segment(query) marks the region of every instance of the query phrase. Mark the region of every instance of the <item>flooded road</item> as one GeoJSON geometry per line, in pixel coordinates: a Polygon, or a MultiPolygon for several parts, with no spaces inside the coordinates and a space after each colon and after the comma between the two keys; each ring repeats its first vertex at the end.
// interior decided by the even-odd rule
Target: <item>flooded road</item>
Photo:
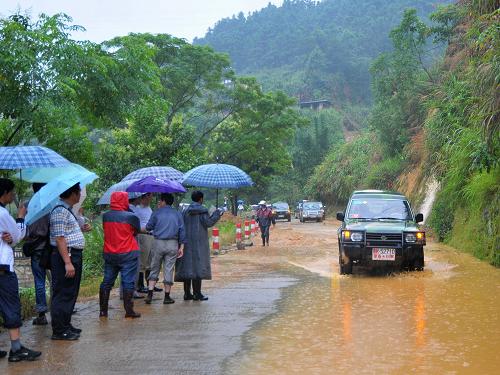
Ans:
{"type": "Polygon", "coordinates": [[[289,264],[311,273],[300,277],[300,282],[286,289],[279,305],[279,313],[267,318],[245,336],[245,350],[228,363],[228,372],[246,374],[275,373],[279,374],[300,373],[328,374],[335,373],[378,373],[405,374],[410,372],[425,373],[451,373],[498,374],[500,367],[500,271],[472,257],[440,244],[430,244],[426,249],[426,271],[403,273],[386,276],[370,276],[365,273],[341,277],[338,272],[338,246],[335,237],[335,226],[316,224],[292,224],[293,234],[279,236],[285,247],[272,254],[279,257],[287,254],[289,264]]]}
{"type": "MultiPolygon", "coordinates": [[[[174,305],[162,306],[159,293],[151,306],[136,302],[143,317],[137,321],[125,320],[119,299],[113,298],[109,321],[99,321],[97,301],[79,303],[80,312],[75,316],[76,325],[84,329],[81,341],[68,343],[50,341],[50,327],[31,327],[28,321],[23,329],[25,343],[43,350],[42,360],[32,363],[10,364],[0,359],[0,374],[105,374],[109,373],[152,374],[278,374],[385,373],[395,374],[418,373],[497,374],[500,367],[500,270],[443,245],[431,244],[426,247],[426,271],[373,277],[364,273],[347,276],[338,276],[338,247],[336,239],[336,223],[281,223],[271,232],[271,247],[256,246],[243,251],[235,251],[213,259],[214,280],[205,283],[209,302],[182,302],[181,285],[174,287],[173,296],[177,301],[174,305]]],[[[0,343],[4,348],[9,339],[2,333],[0,343]]]]}

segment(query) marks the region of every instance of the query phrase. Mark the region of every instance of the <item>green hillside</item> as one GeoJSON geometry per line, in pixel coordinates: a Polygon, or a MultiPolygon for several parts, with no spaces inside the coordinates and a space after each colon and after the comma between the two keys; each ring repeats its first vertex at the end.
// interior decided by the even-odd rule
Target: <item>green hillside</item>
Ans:
{"type": "Polygon", "coordinates": [[[327,0],[320,2],[305,0],[285,0],[282,6],[278,7],[270,4],[265,8],[247,16],[241,14],[220,20],[202,39],[195,39],[194,44],[206,44],[212,46],[215,50],[228,53],[237,72],[256,76],[266,89],[279,89],[305,100],[323,97],[329,99],[358,102],[367,101],[370,97],[370,83],[369,67],[373,59],[381,52],[390,50],[392,46],[388,35],[390,30],[399,23],[405,9],[411,7],[416,9],[419,15],[425,18],[436,9],[436,5],[449,2],[444,0],[327,0]]]}

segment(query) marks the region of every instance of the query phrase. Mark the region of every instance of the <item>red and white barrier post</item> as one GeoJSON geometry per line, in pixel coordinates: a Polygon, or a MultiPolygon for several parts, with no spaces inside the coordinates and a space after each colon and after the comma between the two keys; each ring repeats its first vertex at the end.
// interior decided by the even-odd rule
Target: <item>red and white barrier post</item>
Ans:
{"type": "Polygon", "coordinates": [[[238,243],[242,241],[242,234],[241,227],[241,223],[237,223],[236,226],[236,242],[238,243]]]}
{"type": "Polygon", "coordinates": [[[251,235],[254,236],[255,236],[256,230],[256,223],[254,219],[252,219],[251,222],[251,235]]]}
{"type": "Polygon", "coordinates": [[[218,254],[220,249],[219,236],[219,229],[214,227],[212,230],[212,234],[213,250],[214,254],[218,254]]]}
{"type": "Polygon", "coordinates": [[[245,236],[245,240],[248,240],[250,237],[250,222],[247,220],[245,220],[244,224],[245,236]]]}

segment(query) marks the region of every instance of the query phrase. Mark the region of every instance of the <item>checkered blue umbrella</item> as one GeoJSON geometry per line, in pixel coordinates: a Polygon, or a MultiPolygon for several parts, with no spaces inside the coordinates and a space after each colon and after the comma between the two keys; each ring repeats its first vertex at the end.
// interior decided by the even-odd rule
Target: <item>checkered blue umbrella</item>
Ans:
{"type": "Polygon", "coordinates": [[[132,172],[123,178],[122,181],[127,181],[133,179],[142,179],[150,176],[166,180],[182,181],[183,177],[184,177],[183,173],[171,167],[165,166],[156,166],[150,167],[142,168],[133,172],[132,172]]]}
{"type": "Polygon", "coordinates": [[[196,167],[185,173],[183,183],[185,185],[189,185],[201,187],[216,188],[237,188],[254,185],[250,177],[250,176],[236,166],[225,164],[207,164],[196,167]]]}
{"type": "Polygon", "coordinates": [[[0,147],[0,169],[7,169],[12,170],[39,167],[60,167],[71,164],[69,161],[51,149],[41,146],[13,146],[11,147],[0,147]]]}

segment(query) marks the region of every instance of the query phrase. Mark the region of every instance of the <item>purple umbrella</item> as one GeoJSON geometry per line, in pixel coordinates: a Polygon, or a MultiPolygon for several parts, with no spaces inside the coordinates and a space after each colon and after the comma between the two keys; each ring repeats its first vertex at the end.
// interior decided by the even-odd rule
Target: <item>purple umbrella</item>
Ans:
{"type": "Polygon", "coordinates": [[[187,190],[182,186],[182,184],[176,181],[157,178],[153,176],[148,176],[131,184],[126,190],[128,192],[138,192],[151,193],[155,192],[160,193],[183,193],[187,190]]]}

